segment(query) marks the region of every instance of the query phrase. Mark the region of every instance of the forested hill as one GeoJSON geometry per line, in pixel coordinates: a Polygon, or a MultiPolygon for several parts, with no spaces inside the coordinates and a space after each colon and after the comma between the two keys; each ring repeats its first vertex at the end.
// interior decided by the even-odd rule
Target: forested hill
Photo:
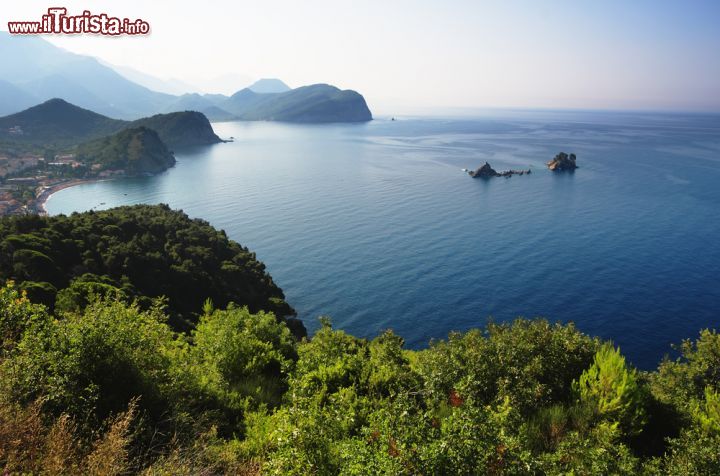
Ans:
{"type": "Polygon", "coordinates": [[[298,88],[285,92],[260,94],[248,88],[239,91],[219,105],[242,120],[261,120],[303,123],[364,122],[372,120],[372,115],[363,96],[355,91],[349,90],[341,90],[336,87],[326,84],[317,84],[298,88]]]}
{"type": "Polygon", "coordinates": [[[48,145],[72,145],[114,133],[126,126],[127,122],[110,118],[86,109],[80,108],[61,99],[52,99],[20,112],[0,118],[0,137],[18,142],[48,145]]]}
{"type": "Polygon", "coordinates": [[[130,124],[133,127],[145,127],[155,130],[159,135],[163,142],[170,147],[183,147],[199,145],[208,145],[220,142],[220,140],[214,132],[208,119],[202,113],[194,111],[185,111],[163,114],[159,114],[134,121],[130,124]]]}
{"type": "Polygon", "coordinates": [[[128,175],[152,174],[162,172],[176,163],[175,158],[162,141],[156,131],[145,127],[137,127],[122,130],[116,134],[92,141],[79,146],[76,152],[78,160],[88,163],[97,164],[101,169],[122,170],[128,175]]]}
{"type": "Polygon", "coordinates": [[[210,144],[222,142],[215,134],[209,121],[202,113],[189,111],[161,114],[131,122],[113,119],[79,107],[60,99],[52,99],[21,112],[0,118],[0,142],[6,142],[63,149],[116,133],[124,129],[143,126],[155,130],[163,142],[170,148],[210,144]]]}
{"type": "Polygon", "coordinates": [[[102,211],[50,217],[32,216],[5,217],[0,220],[0,280],[12,279],[29,292],[31,297],[52,307],[71,308],[78,307],[93,289],[116,289],[119,294],[131,300],[167,296],[171,322],[176,329],[186,329],[194,322],[206,299],[211,299],[216,305],[224,307],[231,302],[256,312],[261,310],[273,312],[280,318],[294,315],[294,310],[285,302],[283,293],[251,251],[228,238],[223,231],[216,230],[205,221],[191,219],[181,211],[172,211],[166,206],[139,205],[102,211]]]}

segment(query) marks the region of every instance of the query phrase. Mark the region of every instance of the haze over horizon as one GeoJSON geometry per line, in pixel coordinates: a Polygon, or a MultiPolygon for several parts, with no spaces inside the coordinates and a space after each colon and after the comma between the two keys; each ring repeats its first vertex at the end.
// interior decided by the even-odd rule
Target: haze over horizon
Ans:
{"type": "Polygon", "coordinates": [[[43,38],[62,48],[167,80],[181,81],[204,92],[232,93],[257,78],[276,77],[293,87],[322,82],[362,93],[375,113],[398,113],[445,108],[562,108],[720,111],[720,4],[707,0],[675,2],[669,0],[624,2],[617,0],[592,3],[561,0],[551,2],[431,1],[362,2],[273,0],[266,2],[212,2],[199,10],[194,2],[163,0],[151,3],[131,0],[125,2],[68,0],[59,5],[33,0],[5,6],[0,14],[0,29],[6,30],[8,21],[38,20],[49,6],[65,6],[72,15],[86,10],[122,17],[141,18],[151,24],[151,34],[138,37],[67,36],[49,35],[43,38]]]}

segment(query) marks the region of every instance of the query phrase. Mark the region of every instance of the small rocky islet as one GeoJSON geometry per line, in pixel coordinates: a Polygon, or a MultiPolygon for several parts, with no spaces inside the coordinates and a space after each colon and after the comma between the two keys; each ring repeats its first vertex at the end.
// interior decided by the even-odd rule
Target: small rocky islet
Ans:
{"type": "Polygon", "coordinates": [[[568,154],[564,152],[560,152],[552,160],[547,163],[548,169],[555,172],[560,171],[573,171],[578,168],[576,161],[576,156],[574,153],[568,154]]]}
{"type": "Polygon", "coordinates": [[[531,173],[531,169],[525,170],[510,170],[498,172],[492,168],[487,161],[483,166],[474,171],[465,169],[471,177],[475,178],[510,177],[513,175],[522,175],[531,173]]]}
{"type": "MultiPolygon", "coordinates": [[[[523,175],[532,173],[532,169],[522,170],[509,170],[498,172],[486,161],[484,165],[475,170],[462,169],[466,172],[473,178],[482,178],[486,179],[496,177],[504,177],[509,178],[514,175],[523,175]]],[[[554,172],[569,171],[574,171],[577,167],[575,153],[569,154],[560,151],[551,161],[547,162],[548,169],[554,172]]]]}

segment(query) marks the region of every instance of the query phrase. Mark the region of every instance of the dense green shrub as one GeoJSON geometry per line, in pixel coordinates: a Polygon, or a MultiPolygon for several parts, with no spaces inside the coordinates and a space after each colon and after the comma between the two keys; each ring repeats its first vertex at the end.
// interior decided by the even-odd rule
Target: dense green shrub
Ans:
{"type": "Polygon", "coordinates": [[[254,405],[261,404],[276,406],[287,387],[287,380],[297,358],[295,340],[287,327],[270,314],[265,313],[251,314],[247,308],[233,308],[222,311],[208,308],[206,314],[202,316],[196,329],[193,333],[193,344],[191,354],[196,362],[200,380],[209,387],[221,392],[225,398],[237,400],[246,397],[250,397],[254,405]]]}

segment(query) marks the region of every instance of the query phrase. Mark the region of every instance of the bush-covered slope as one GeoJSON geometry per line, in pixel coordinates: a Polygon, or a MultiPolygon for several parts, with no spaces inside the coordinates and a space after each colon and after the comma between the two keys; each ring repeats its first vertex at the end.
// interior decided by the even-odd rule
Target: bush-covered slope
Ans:
{"type": "Polygon", "coordinates": [[[249,307],[253,311],[272,311],[282,318],[295,313],[284,300],[283,294],[254,254],[202,220],[193,220],[183,213],[171,210],[166,206],[139,205],[63,216],[43,217],[35,216],[7,217],[0,219],[0,278],[14,280],[50,306],[58,302],[67,308],[101,284],[116,288],[129,298],[166,296],[172,324],[185,330],[208,298],[221,307],[231,302],[249,307]]]}
{"type": "Polygon", "coordinates": [[[720,334],[704,329],[697,340],[683,342],[677,359],[664,359],[655,372],[638,372],[613,344],[583,334],[571,324],[552,324],[542,319],[497,323],[463,333],[453,333],[421,350],[406,350],[402,338],[388,329],[370,341],[332,328],[327,318],[312,339],[295,340],[286,320],[276,318],[291,312],[280,291],[253,254],[204,222],[160,206],[140,206],[48,218],[34,216],[0,219],[0,278],[13,277],[20,284],[0,286],[0,467],[4,474],[36,474],[449,475],[720,475],[720,334]],[[54,310],[30,301],[34,299],[54,303],[54,310]],[[195,324],[190,328],[178,325],[183,317],[195,324]],[[168,296],[167,306],[153,296],[168,296]]]}
{"type": "Polygon", "coordinates": [[[207,304],[190,340],[171,331],[157,306],[145,311],[118,301],[92,301],[85,309],[65,312],[56,320],[42,307],[31,304],[12,287],[0,288],[0,465],[5,473],[363,475],[373,474],[550,475],[714,475],[720,467],[720,335],[705,330],[696,342],[685,342],[681,359],[662,362],[657,372],[641,373],[631,367],[616,348],[580,333],[574,327],[527,319],[451,336],[419,351],[405,351],[402,338],[388,331],[369,341],[332,329],[327,320],[311,341],[296,342],[285,325],[271,315],[240,308],[218,310],[207,304]]]}

